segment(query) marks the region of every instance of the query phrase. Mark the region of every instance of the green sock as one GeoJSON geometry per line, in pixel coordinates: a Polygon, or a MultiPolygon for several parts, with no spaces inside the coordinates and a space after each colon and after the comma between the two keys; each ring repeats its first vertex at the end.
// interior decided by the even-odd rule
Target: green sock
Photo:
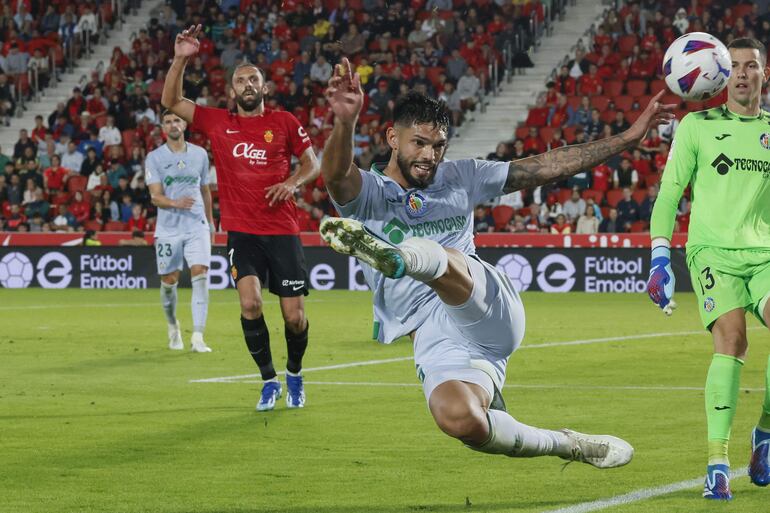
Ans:
{"type": "Polygon", "coordinates": [[[722,354],[714,354],[707,375],[705,391],[705,401],[708,430],[709,452],[709,464],[723,463],[729,465],[727,458],[727,446],[730,436],[731,426],[735,412],[739,390],[740,372],[744,362],[736,357],[722,354]]]}
{"type": "Polygon", "coordinates": [[[762,413],[759,420],[757,427],[763,431],[770,432],[770,356],[768,359],[768,365],[766,369],[766,387],[762,413]]]}

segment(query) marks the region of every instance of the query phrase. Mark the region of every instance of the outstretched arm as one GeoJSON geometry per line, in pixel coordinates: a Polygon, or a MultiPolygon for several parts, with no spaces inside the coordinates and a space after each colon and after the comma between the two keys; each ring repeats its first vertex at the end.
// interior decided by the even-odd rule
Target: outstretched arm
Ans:
{"type": "Polygon", "coordinates": [[[660,91],[650,102],[643,113],[629,129],[615,136],[587,143],[559,148],[542,154],[510,162],[507,179],[503,191],[508,193],[525,188],[530,188],[561,180],[602,163],[608,158],[636,146],[650,128],[669,121],[674,117],[672,111],[676,105],[663,105],[658,102],[664,91],[660,91]]]}
{"type": "Polygon", "coordinates": [[[321,166],[321,171],[324,182],[332,198],[340,205],[346,204],[358,197],[362,187],[362,180],[360,172],[353,162],[354,130],[363,102],[363,94],[358,73],[353,76],[350,63],[347,58],[343,58],[342,63],[337,66],[325,94],[335,116],[333,129],[324,149],[321,166]]]}
{"type": "Polygon", "coordinates": [[[183,80],[184,70],[188,60],[198,51],[200,43],[197,38],[202,30],[202,25],[197,25],[183,31],[175,37],[174,58],[167,74],[162,93],[161,104],[188,123],[192,123],[195,110],[195,102],[183,97],[183,80]]]}

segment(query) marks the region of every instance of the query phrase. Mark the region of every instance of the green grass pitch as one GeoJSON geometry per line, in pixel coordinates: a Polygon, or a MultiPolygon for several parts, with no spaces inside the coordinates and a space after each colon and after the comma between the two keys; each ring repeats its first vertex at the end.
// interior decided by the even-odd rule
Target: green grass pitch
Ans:
{"type": "MultiPolygon", "coordinates": [[[[259,386],[254,378],[217,382],[190,382],[197,379],[254,374],[256,370],[242,339],[235,291],[212,291],[206,340],[215,352],[201,355],[166,350],[166,330],[157,291],[26,290],[0,290],[0,513],[113,512],[192,513],[290,512],[295,513],[476,512],[542,512],[702,477],[705,467],[705,425],[702,388],[711,354],[710,339],[700,327],[692,295],[678,294],[679,310],[668,320],[641,295],[524,294],[528,330],[522,348],[510,359],[505,396],[510,412],[523,422],[539,426],[619,435],[635,445],[636,457],[627,467],[602,471],[576,462],[564,468],[558,458],[513,459],[476,453],[440,433],[431,420],[410,360],[306,372],[308,404],[304,410],[287,410],[283,398],[273,413],[254,412],[259,386]],[[584,344],[548,345],[556,342],[607,339],[584,344]]],[[[305,368],[410,357],[412,345],[405,339],[387,347],[371,341],[371,295],[363,292],[313,292],[306,307],[312,326],[305,368]]],[[[750,346],[731,446],[733,470],[745,469],[749,456],[749,433],[760,411],[770,335],[751,319],[750,346]]],[[[711,504],[700,498],[700,486],[607,509],[613,512],[767,512],[770,491],[752,486],[745,476],[732,481],[735,498],[730,504],[711,504]]],[[[285,364],[285,341],[276,298],[267,296],[266,313],[277,368],[285,364]]],[[[189,289],[180,292],[179,313],[189,348],[189,289]]]]}

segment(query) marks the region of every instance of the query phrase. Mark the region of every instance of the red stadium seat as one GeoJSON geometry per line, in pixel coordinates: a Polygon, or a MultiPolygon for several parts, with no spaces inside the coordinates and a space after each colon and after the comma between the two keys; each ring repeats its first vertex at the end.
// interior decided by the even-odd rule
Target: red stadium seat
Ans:
{"type": "Polygon", "coordinates": [[[636,221],[632,223],[630,228],[630,232],[635,233],[644,232],[648,231],[648,223],[645,221],[636,221]]]}
{"type": "Polygon", "coordinates": [[[541,140],[547,142],[551,141],[553,135],[554,129],[555,128],[549,127],[541,127],[539,133],[541,140]]]}
{"type": "Polygon", "coordinates": [[[608,96],[613,98],[619,96],[623,93],[624,83],[618,80],[611,80],[604,83],[605,88],[605,92],[608,96]]]}
{"type": "Polygon", "coordinates": [[[668,91],[667,86],[664,80],[660,79],[653,79],[650,83],[649,89],[651,94],[656,94],[661,91],[664,90],[668,91]]]}
{"type": "Polygon", "coordinates": [[[607,204],[611,207],[616,207],[618,203],[623,197],[623,193],[621,189],[612,189],[606,192],[606,196],[607,204]]]}
{"type": "Polygon", "coordinates": [[[495,229],[499,231],[503,230],[514,214],[514,210],[512,207],[505,205],[498,205],[492,209],[491,213],[495,224],[495,229]]]}
{"type": "Polygon", "coordinates": [[[524,139],[528,136],[529,132],[529,127],[525,126],[519,126],[515,131],[515,137],[518,139],[524,139]]]}
{"type": "Polygon", "coordinates": [[[657,173],[652,173],[642,178],[646,187],[649,187],[653,185],[657,185],[659,182],[661,178],[661,174],[657,173]]]}
{"type": "Polygon", "coordinates": [[[110,221],[104,224],[104,231],[127,231],[129,224],[118,221],[110,221]]]}
{"type": "Polygon", "coordinates": [[[592,189],[587,189],[582,192],[582,198],[586,200],[592,198],[597,205],[601,204],[605,194],[601,191],[592,189]]]}
{"type": "Polygon", "coordinates": [[[122,136],[122,140],[124,151],[126,155],[131,155],[131,151],[133,144],[134,140],[136,137],[136,131],[132,129],[126,129],[121,132],[122,136]]]}
{"type": "Polygon", "coordinates": [[[570,144],[575,141],[575,136],[576,126],[567,126],[562,128],[563,136],[566,142],[570,144]]]}
{"type": "Polygon", "coordinates": [[[661,99],[664,104],[673,104],[679,106],[683,103],[683,100],[678,96],[674,94],[670,93],[668,94],[664,94],[662,98],[661,99]]]}
{"type": "Polygon", "coordinates": [[[687,101],[686,103],[685,101],[685,109],[690,112],[695,112],[706,109],[705,108],[705,104],[702,102],[691,101],[687,101]]]}
{"type": "Polygon", "coordinates": [[[66,192],[59,192],[50,200],[51,204],[55,206],[68,203],[70,199],[70,194],[66,192]]]}
{"type": "Polygon", "coordinates": [[[605,111],[610,101],[609,97],[602,95],[598,95],[591,98],[591,106],[598,109],[601,112],[605,111]]]}
{"type": "Polygon", "coordinates": [[[600,210],[603,218],[605,218],[609,216],[609,213],[610,207],[606,206],[602,206],[604,207],[600,207],[600,210]]]}
{"type": "Polygon", "coordinates": [[[753,8],[752,3],[746,3],[742,4],[735,5],[732,9],[733,11],[733,15],[735,19],[739,18],[743,18],[751,13],[753,8]]]}
{"type": "Polygon", "coordinates": [[[568,188],[562,188],[557,191],[557,201],[562,204],[569,200],[571,198],[572,194],[572,190],[568,188]]]}
{"type": "Polygon", "coordinates": [[[644,200],[647,196],[647,192],[646,189],[638,189],[634,191],[633,190],[632,196],[635,201],[640,205],[641,205],[644,200]]]}
{"type": "Polygon", "coordinates": [[[628,111],[632,109],[634,101],[634,97],[626,95],[615,97],[615,101],[614,99],[616,109],[620,111],[628,111]]]}
{"type": "Polygon", "coordinates": [[[640,80],[629,80],[626,85],[626,93],[631,96],[637,97],[645,95],[647,90],[647,82],[640,80]]]}
{"type": "Polygon", "coordinates": [[[437,67],[428,67],[426,70],[426,76],[431,82],[435,89],[439,90],[440,82],[439,78],[441,74],[445,72],[444,68],[436,66],[437,67]]]}
{"type": "Polygon", "coordinates": [[[579,108],[581,104],[582,98],[581,96],[569,96],[568,99],[568,103],[573,109],[577,109],[579,108]]]}
{"type": "Polygon", "coordinates": [[[73,175],[68,179],[67,184],[67,188],[68,192],[73,193],[77,191],[85,192],[88,181],[88,179],[86,176],[78,175],[73,175]]]}
{"type": "Polygon", "coordinates": [[[635,45],[636,45],[638,41],[637,36],[632,34],[633,35],[624,35],[618,38],[617,45],[617,49],[623,56],[627,56],[631,54],[635,45]]]}
{"type": "Polygon", "coordinates": [[[629,124],[633,124],[638,118],[641,115],[642,111],[640,110],[631,110],[626,112],[625,113],[625,117],[629,124]]]}
{"type": "Polygon", "coordinates": [[[99,221],[93,220],[88,220],[83,223],[83,227],[85,230],[100,231],[101,231],[103,227],[101,223],[99,221]]]}
{"type": "Polygon", "coordinates": [[[611,110],[606,110],[600,114],[600,120],[606,124],[610,124],[615,120],[616,112],[617,111],[611,110]]]}

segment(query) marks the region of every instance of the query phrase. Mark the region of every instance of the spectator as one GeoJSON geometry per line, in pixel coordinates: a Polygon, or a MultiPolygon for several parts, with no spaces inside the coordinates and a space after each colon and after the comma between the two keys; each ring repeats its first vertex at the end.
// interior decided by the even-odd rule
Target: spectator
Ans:
{"type": "Polygon", "coordinates": [[[439,96],[440,100],[447,104],[452,116],[452,123],[454,127],[460,126],[463,119],[462,105],[459,94],[454,88],[453,84],[448,81],[444,84],[444,88],[442,92],[439,96]]]}
{"type": "Polygon", "coordinates": [[[77,150],[76,144],[71,140],[67,145],[67,150],[61,159],[61,166],[79,173],[81,172],[82,165],[84,161],[84,155],[77,150]]]}
{"type": "Polygon", "coordinates": [[[523,150],[532,154],[539,154],[545,152],[545,145],[541,138],[540,139],[538,128],[534,127],[530,127],[528,135],[523,142],[523,150]]]}
{"type": "MultiPolygon", "coordinates": [[[[29,220],[29,231],[33,233],[37,233],[45,231],[50,231],[50,227],[44,221],[43,217],[38,213],[34,213],[32,217],[29,220]]],[[[1,217],[0,221],[2,221],[1,217]]]]}
{"type": "Polygon", "coordinates": [[[119,246],[136,246],[141,247],[149,245],[145,237],[144,231],[140,230],[133,230],[130,239],[121,239],[117,242],[119,246]]]}
{"type": "Polygon", "coordinates": [[[5,63],[3,64],[3,68],[13,80],[17,90],[22,91],[28,99],[32,96],[28,86],[26,92],[22,86],[21,78],[27,74],[30,57],[28,53],[20,50],[17,43],[15,41],[11,43],[9,52],[5,59],[5,63]]]}
{"type": "Polygon", "coordinates": [[[118,208],[119,220],[124,223],[128,223],[131,218],[133,214],[133,206],[130,194],[124,194],[120,196],[116,193],[116,197],[120,198],[118,208]]]}
{"type": "Polygon", "coordinates": [[[387,117],[387,114],[390,112],[394,99],[389,90],[388,89],[388,82],[384,79],[379,81],[377,88],[374,92],[370,94],[370,104],[369,111],[387,117]]]}
{"type": "Polygon", "coordinates": [[[0,73],[0,114],[3,118],[4,126],[10,126],[10,117],[14,115],[15,111],[15,99],[9,83],[8,82],[8,76],[4,73],[0,73]]]}
{"type": "Polygon", "coordinates": [[[19,132],[19,140],[15,143],[13,155],[13,159],[16,160],[22,157],[24,153],[25,148],[30,148],[33,150],[33,154],[37,152],[37,146],[34,141],[30,138],[26,129],[21,129],[19,132]]]}
{"type": "Polygon", "coordinates": [[[598,65],[591,63],[589,66],[589,73],[581,76],[578,82],[579,90],[579,94],[584,95],[593,96],[602,94],[604,89],[602,77],[598,74],[598,65]]]}
{"type": "Polygon", "coordinates": [[[562,128],[555,128],[552,133],[551,140],[547,141],[546,150],[549,151],[561,147],[568,145],[566,141],[562,135],[562,128]]]}
{"type": "Polygon", "coordinates": [[[633,198],[631,188],[627,187],[623,187],[623,198],[618,203],[616,208],[618,213],[618,219],[624,231],[629,231],[632,223],[639,220],[639,205],[633,198]]]}
{"type": "Polygon", "coordinates": [[[79,191],[76,191],[69,205],[69,211],[75,218],[78,225],[81,225],[89,219],[91,210],[90,202],[84,198],[83,192],[79,191]]]}
{"type": "Polygon", "coordinates": [[[592,208],[594,212],[595,217],[597,218],[600,223],[603,219],[602,213],[600,207],[597,205],[592,197],[590,197],[586,199],[586,207],[588,208],[592,208]]]}
{"type": "Polygon", "coordinates": [[[61,160],[59,156],[54,154],[51,158],[51,166],[45,169],[43,173],[44,185],[46,189],[52,192],[56,192],[64,189],[64,186],[71,172],[72,171],[61,166],[61,160]]]}
{"type": "Polygon", "coordinates": [[[115,118],[111,115],[107,115],[105,125],[100,128],[98,134],[98,139],[103,145],[105,147],[122,144],[122,136],[120,130],[115,125],[115,118]]]}
{"type": "Polygon", "coordinates": [[[318,83],[323,86],[325,86],[331,77],[332,73],[332,66],[328,63],[323,55],[320,55],[311,67],[310,77],[313,81],[318,83]]]}
{"type": "Polygon", "coordinates": [[[524,219],[524,225],[527,232],[532,233],[539,233],[541,230],[541,226],[545,223],[545,219],[540,219],[541,206],[536,203],[531,203],[529,207],[529,211],[528,215],[524,219]]]}
{"type": "Polygon", "coordinates": [[[83,238],[82,245],[85,246],[102,246],[101,241],[99,241],[97,233],[93,230],[86,230],[83,238]]]}
{"type": "Polygon", "coordinates": [[[86,100],[83,98],[81,90],[79,87],[74,87],[72,97],[67,101],[66,108],[68,114],[68,118],[71,120],[78,119],[82,112],[86,110],[86,100]]]}
{"type": "Polygon", "coordinates": [[[54,7],[54,5],[49,3],[47,6],[46,11],[40,22],[40,30],[43,35],[47,35],[50,33],[55,33],[59,30],[60,18],[54,7]]]}
{"type": "Polygon", "coordinates": [[[581,104],[575,112],[573,118],[572,124],[582,127],[582,129],[585,129],[591,121],[592,117],[591,111],[592,109],[590,105],[590,98],[587,96],[583,96],[581,99],[581,104]]]}
{"type": "MultiPolygon", "coordinates": [[[[557,92],[565,96],[574,96],[576,93],[576,79],[569,75],[569,67],[565,65],[560,67],[559,73],[554,81],[555,87],[557,92]]],[[[587,92],[582,94],[588,94],[587,92]]]]}
{"type": "Polygon", "coordinates": [[[630,128],[630,125],[626,119],[623,111],[617,111],[615,115],[615,119],[611,125],[612,131],[612,135],[616,135],[623,132],[629,128],[630,128]]]}
{"type": "Polygon", "coordinates": [[[131,216],[128,222],[128,230],[135,231],[145,231],[147,225],[146,212],[141,205],[137,204],[133,204],[131,208],[131,216]]]}
{"type": "Polygon", "coordinates": [[[584,213],[578,218],[576,232],[578,234],[594,234],[599,232],[599,221],[595,215],[594,206],[586,206],[584,213]]]}
{"type": "Polygon", "coordinates": [[[571,105],[568,104],[567,97],[563,94],[558,92],[556,105],[552,106],[549,111],[548,120],[548,125],[554,128],[557,128],[563,126],[568,126],[574,124],[574,120],[575,112],[571,105]]]}
{"type": "Polygon", "coordinates": [[[6,220],[6,224],[8,231],[18,231],[19,226],[27,221],[26,216],[21,212],[19,204],[14,204],[12,203],[10,207],[10,214],[6,220]]]}
{"type": "Polygon", "coordinates": [[[558,214],[556,218],[556,223],[552,224],[550,229],[550,233],[554,234],[558,234],[565,235],[571,233],[571,226],[568,222],[564,214],[558,214]]]}
{"type": "MultiPolygon", "coordinates": [[[[300,90],[306,77],[310,76],[313,65],[310,61],[310,53],[304,50],[301,54],[299,61],[294,64],[293,73],[294,82],[300,90]]],[[[361,77],[362,84],[365,84],[364,78],[358,68],[357,71],[361,77]]]]}
{"type": "Polygon", "coordinates": [[[26,185],[25,189],[23,193],[22,206],[26,206],[27,205],[36,199],[36,194],[39,190],[42,194],[42,189],[38,186],[34,179],[35,178],[26,178],[26,185]]]}
{"type": "Polygon", "coordinates": [[[571,197],[564,203],[562,210],[568,221],[571,223],[575,222],[586,210],[586,203],[581,197],[580,191],[577,187],[573,188],[571,197]]]}
{"type": "Polygon", "coordinates": [[[629,158],[623,157],[619,168],[614,171],[613,180],[614,188],[624,188],[635,189],[638,182],[638,173],[633,167],[629,158]]]}
{"type": "Polygon", "coordinates": [[[658,194],[658,187],[655,185],[650,185],[647,190],[647,195],[640,206],[639,211],[639,218],[643,221],[650,222],[651,218],[652,211],[658,194]]]}
{"type": "Polygon", "coordinates": [[[672,24],[677,31],[677,35],[680,36],[686,33],[689,27],[689,22],[686,11],[682,6],[675,12],[675,17],[672,24]]]}
{"type": "Polygon", "coordinates": [[[618,212],[616,208],[610,208],[607,219],[606,217],[600,224],[599,232],[604,233],[618,233],[623,231],[622,225],[618,220],[618,212]]]}
{"type": "Polygon", "coordinates": [[[340,49],[345,56],[352,57],[364,50],[366,41],[363,35],[359,31],[357,26],[351,23],[348,27],[348,31],[340,38],[340,49]]]}
{"type": "Polygon", "coordinates": [[[9,182],[7,186],[6,191],[7,201],[12,205],[17,205],[21,204],[23,197],[23,189],[21,183],[20,176],[16,173],[10,174],[9,182]]]}
{"type": "Polygon", "coordinates": [[[474,233],[484,233],[493,232],[495,227],[494,220],[487,208],[482,205],[475,206],[474,215],[474,233]]]}
{"type": "Polygon", "coordinates": [[[598,139],[600,135],[604,129],[604,124],[600,118],[600,111],[594,107],[591,111],[591,119],[585,127],[586,136],[588,141],[592,141],[598,139]]]}
{"type": "Polygon", "coordinates": [[[86,159],[82,163],[79,170],[79,175],[88,177],[94,172],[101,161],[97,158],[96,150],[92,147],[88,147],[86,154],[86,159]]]}
{"type": "Polygon", "coordinates": [[[611,178],[613,174],[613,172],[605,162],[593,168],[592,173],[592,189],[597,191],[606,192],[610,187],[611,178]]]}
{"type": "Polygon", "coordinates": [[[103,156],[103,152],[104,144],[99,140],[98,135],[98,131],[95,129],[91,129],[89,132],[89,138],[85,140],[81,141],[77,148],[79,152],[85,155],[90,151],[88,150],[94,150],[97,158],[101,159],[103,156]]]}
{"type": "Polygon", "coordinates": [[[488,154],[486,160],[493,161],[498,161],[502,162],[511,160],[511,156],[508,147],[504,142],[499,142],[497,146],[495,151],[488,154]]]}
{"type": "Polygon", "coordinates": [[[451,58],[446,63],[446,71],[448,78],[454,81],[457,81],[466,74],[468,67],[467,61],[463,58],[458,50],[454,49],[451,54],[451,58]]]}
{"type": "Polygon", "coordinates": [[[58,215],[52,220],[52,228],[56,231],[64,231],[69,232],[74,231],[77,225],[77,222],[74,216],[68,210],[67,206],[64,204],[60,204],[58,208],[58,215]]]}
{"type": "Polygon", "coordinates": [[[590,63],[585,59],[585,52],[582,48],[577,48],[575,52],[575,58],[571,60],[566,64],[569,69],[569,74],[573,79],[578,79],[584,74],[589,72],[589,67],[590,63]]]}
{"type": "Polygon", "coordinates": [[[477,96],[481,86],[479,78],[474,74],[474,70],[472,67],[468,67],[465,73],[458,81],[457,90],[461,100],[461,104],[464,111],[470,110],[474,111],[477,101],[477,96]]]}

